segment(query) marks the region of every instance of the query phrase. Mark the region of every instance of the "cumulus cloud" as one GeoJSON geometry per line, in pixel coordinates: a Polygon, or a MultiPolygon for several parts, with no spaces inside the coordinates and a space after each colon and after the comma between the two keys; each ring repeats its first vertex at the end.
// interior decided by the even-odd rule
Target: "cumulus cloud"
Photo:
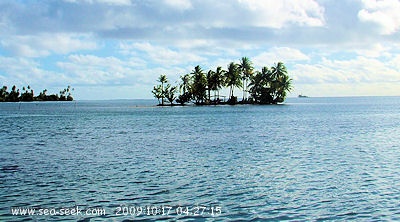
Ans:
{"type": "Polygon", "coordinates": [[[164,0],[164,2],[165,4],[170,6],[176,9],[181,10],[187,10],[192,8],[192,5],[190,1],[188,0],[164,0]]]}
{"type": "Polygon", "coordinates": [[[390,52],[391,48],[383,44],[379,43],[374,43],[376,44],[371,44],[371,45],[361,49],[356,49],[354,50],[358,55],[368,57],[374,58],[385,57],[389,57],[391,56],[390,52]]]}
{"type": "Polygon", "coordinates": [[[343,83],[339,84],[335,83],[330,83],[308,84],[297,84],[291,95],[296,96],[299,94],[304,94],[312,97],[331,96],[331,97],[346,96],[352,95],[353,96],[377,96],[398,95],[398,88],[395,84],[378,82],[380,83],[343,83]]]}
{"type": "Polygon", "coordinates": [[[35,88],[47,88],[53,86],[59,87],[63,87],[73,81],[71,77],[63,73],[58,72],[49,70],[45,67],[42,67],[41,64],[29,58],[18,58],[6,57],[0,56],[0,70],[6,74],[6,76],[3,75],[1,84],[10,86],[13,85],[21,86],[25,86],[29,84],[35,88]]]}
{"type": "Polygon", "coordinates": [[[72,74],[75,80],[80,80],[74,83],[77,84],[121,84],[126,77],[135,74],[134,69],[141,66],[136,61],[132,60],[124,61],[115,57],[102,57],[91,55],[71,55],[68,57],[68,61],[62,62],[58,62],[57,65],[62,71],[72,74]]]}
{"type": "Polygon", "coordinates": [[[258,55],[253,59],[254,63],[255,66],[262,67],[267,65],[272,62],[277,62],[284,61],[286,64],[287,62],[300,61],[309,60],[310,58],[305,54],[300,51],[300,50],[287,47],[275,47],[266,52],[264,52],[258,55]]]}
{"type": "Polygon", "coordinates": [[[151,37],[162,39],[167,38],[172,34],[172,38],[184,38],[189,35],[213,35],[218,38],[218,32],[209,32],[213,29],[224,31],[228,28],[240,31],[245,27],[282,28],[287,25],[308,26],[324,26],[324,9],[315,0],[297,1],[284,0],[280,1],[268,0],[264,1],[244,0],[231,1],[227,0],[216,1],[212,0],[169,0],[157,1],[151,0],[145,1],[113,0],[67,0],[63,1],[37,2],[24,3],[8,1],[2,4],[1,14],[7,19],[9,27],[19,34],[23,33],[28,35],[44,32],[53,32],[96,33],[100,36],[130,38],[125,34],[129,30],[131,38],[135,38],[135,33],[140,32],[139,36],[147,36],[142,33],[152,33],[156,30],[163,30],[170,29],[174,32],[159,32],[151,37]],[[175,31],[179,31],[177,35],[173,35],[175,31]]]}
{"type": "Polygon", "coordinates": [[[97,48],[97,43],[92,40],[89,36],[85,35],[66,34],[62,33],[51,34],[29,35],[22,36],[18,35],[11,38],[4,38],[0,40],[0,45],[5,49],[11,52],[15,55],[25,57],[38,57],[47,56],[54,53],[57,54],[65,54],[76,51],[83,50],[93,50],[97,48]]]}
{"type": "Polygon", "coordinates": [[[99,3],[103,4],[102,3],[113,5],[131,5],[131,0],[64,0],[65,2],[76,3],[87,3],[92,4],[99,3]]]}
{"type": "Polygon", "coordinates": [[[369,58],[361,56],[355,57],[357,58],[346,60],[330,59],[324,58],[320,63],[312,64],[297,64],[293,71],[296,82],[301,84],[312,83],[331,83],[338,84],[343,83],[347,84],[352,83],[374,83],[378,82],[381,83],[400,82],[400,74],[396,68],[395,57],[392,61],[393,63],[389,65],[387,63],[375,58],[369,58]]]}
{"type": "MultiPolygon", "coordinates": [[[[388,64],[398,70],[400,70],[400,54],[398,54],[391,59],[388,63],[388,64]]],[[[398,74],[399,76],[400,74],[400,73],[398,74]]]]}
{"type": "Polygon", "coordinates": [[[358,16],[361,21],[368,22],[372,22],[377,24],[380,26],[380,30],[382,34],[387,35],[392,34],[398,31],[400,27],[400,13],[399,15],[400,7],[400,1],[396,0],[361,0],[365,7],[359,11],[358,16]]]}
{"type": "Polygon", "coordinates": [[[324,8],[320,6],[317,2],[313,0],[295,1],[290,1],[282,0],[284,1],[266,0],[262,1],[256,0],[239,0],[239,3],[252,12],[253,19],[254,25],[259,26],[268,27],[279,28],[283,27],[286,23],[297,24],[307,26],[324,26],[324,8]]]}
{"type": "Polygon", "coordinates": [[[164,66],[171,66],[196,62],[200,62],[206,60],[195,53],[184,50],[173,50],[167,47],[164,47],[153,45],[148,42],[139,42],[141,43],[125,44],[121,44],[120,47],[123,53],[137,53],[138,51],[146,53],[143,55],[147,57],[154,63],[160,64],[164,66]]]}
{"type": "Polygon", "coordinates": [[[312,0],[293,1],[289,0],[219,0],[98,0],[24,1],[2,0],[0,4],[0,81],[10,84],[28,83],[35,84],[61,85],[70,84],[79,92],[79,85],[95,90],[97,85],[114,87],[120,89],[130,89],[131,86],[142,91],[137,97],[151,97],[150,91],[159,74],[167,74],[174,84],[180,75],[191,71],[195,65],[201,65],[204,70],[214,69],[218,66],[225,68],[228,63],[246,56],[252,60],[257,69],[263,66],[271,66],[274,62],[281,61],[285,63],[296,84],[310,87],[315,86],[313,91],[318,92],[319,86],[346,85],[343,89],[352,89],[348,86],[371,84],[378,82],[384,84],[398,84],[400,67],[399,18],[399,0],[362,0],[358,1],[312,0]]]}

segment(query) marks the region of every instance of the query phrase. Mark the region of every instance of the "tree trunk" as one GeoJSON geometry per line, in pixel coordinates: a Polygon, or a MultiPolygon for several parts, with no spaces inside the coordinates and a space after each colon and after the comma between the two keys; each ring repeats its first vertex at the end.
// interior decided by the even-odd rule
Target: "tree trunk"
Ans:
{"type": "MultiPolygon", "coordinates": [[[[244,102],[245,96],[245,89],[244,85],[243,86],[243,95],[242,102],[244,102]]],[[[245,78],[241,79],[243,80],[243,84],[244,84],[245,81],[245,78]]]]}
{"type": "Polygon", "coordinates": [[[162,106],[164,106],[164,94],[163,83],[161,84],[162,86],[162,93],[161,91],[162,99],[162,106]]]}

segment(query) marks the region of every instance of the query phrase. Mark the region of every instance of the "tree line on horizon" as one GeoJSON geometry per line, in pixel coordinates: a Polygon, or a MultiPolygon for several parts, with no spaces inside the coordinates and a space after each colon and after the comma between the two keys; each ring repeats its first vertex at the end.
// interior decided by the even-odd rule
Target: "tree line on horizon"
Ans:
{"type": "Polygon", "coordinates": [[[7,91],[8,87],[7,86],[3,86],[0,90],[0,102],[17,102],[46,101],[73,101],[72,92],[74,89],[69,86],[66,88],[60,91],[60,94],[53,94],[47,95],[47,89],[45,89],[36,96],[34,96],[34,90],[28,85],[27,87],[23,87],[21,92],[15,85],[11,88],[11,91],[7,91]]]}
{"type": "Polygon", "coordinates": [[[255,70],[250,59],[246,57],[242,57],[239,63],[230,62],[225,71],[220,65],[214,70],[210,70],[206,72],[198,65],[193,69],[191,73],[180,76],[180,82],[177,86],[173,86],[169,83],[166,75],[160,75],[158,79],[159,85],[154,86],[152,92],[154,96],[158,101],[160,106],[164,106],[167,100],[171,106],[174,105],[174,101],[181,105],[191,102],[197,105],[236,104],[275,104],[284,102],[288,91],[292,91],[292,80],[288,75],[286,67],[282,62],[275,63],[271,68],[265,66],[260,70],[255,70]],[[229,88],[229,96],[227,101],[221,101],[219,93],[223,87],[229,88]],[[234,88],[242,89],[243,96],[240,102],[234,94],[234,88]],[[213,91],[213,96],[210,95],[213,91]]]}

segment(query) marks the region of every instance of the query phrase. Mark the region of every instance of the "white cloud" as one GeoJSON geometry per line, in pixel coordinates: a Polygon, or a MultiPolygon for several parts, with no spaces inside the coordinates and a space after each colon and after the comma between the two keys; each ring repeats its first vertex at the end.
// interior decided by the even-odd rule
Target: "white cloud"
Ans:
{"type": "Polygon", "coordinates": [[[169,48],[150,44],[149,42],[141,42],[143,43],[123,44],[120,45],[122,52],[127,53],[135,54],[139,52],[144,52],[147,57],[151,59],[151,61],[164,66],[171,66],[190,63],[195,62],[200,62],[206,60],[203,57],[191,51],[181,50],[173,50],[169,48]]]}
{"type": "Polygon", "coordinates": [[[396,0],[361,0],[364,5],[364,9],[359,11],[358,16],[361,21],[368,22],[373,22],[381,26],[381,33],[387,35],[392,34],[398,31],[400,27],[400,13],[399,15],[400,7],[400,1],[396,0]]]}
{"type": "Polygon", "coordinates": [[[102,57],[91,55],[70,55],[67,62],[58,62],[57,64],[63,71],[72,75],[74,79],[76,84],[123,84],[126,77],[130,76],[135,75],[134,68],[139,67],[137,62],[133,61],[123,61],[115,57],[102,57]]]}
{"type": "Polygon", "coordinates": [[[399,96],[400,72],[400,56],[396,55],[387,61],[386,59],[361,56],[352,59],[342,60],[322,58],[322,62],[310,64],[297,64],[290,73],[294,80],[295,89],[291,95],[305,94],[311,96],[384,96],[386,95],[399,96]]]}
{"type": "Polygon", "coordinates": [[[291,96],[296,96],[300,94],[307,95],[313,97],[318,97],[331,96],[329,97],[348,96],[399,96],[398,84],[392,83],[383,83],[344,83],[340,84],[334,83],[308,84],[296,84],[293,92],[290,93],[291,96]]]}
{"type": "MultiPolygon", "coordinates": [[[[389,65],[395,68],[395,69],[400,70],[400,54],[398,54],[392,58],[388,63],[388,65],[389,65]]],[[[399,70],[399,75],[400,75],[400,71],[399,70]]]]}
{"type": "Polygon", "coordinates": [[[65,2],[78,3],[90,3],[88,4],[102,3],[112,5],[131,5],[131,0],[64,0],[65,2]]]}
{"type": "MultiPolygon", "coordinates": [[[[179,74],[184,72],[180,67],[166,68],[157,67],[153,68],[146,67],[146,62],[139,58],[133,57],[123,58],[123,59],[111,56],[109,57],[103,57],[91,55],[69,55],[67,61],[59,62],[56,64],[63,72],[68,73],[73,79],[72,85],[75,86],[79,85],[82,86],[100,85],[107,86],[126,86],[141,85],[142,88],[147,86],[148,90],[139,95],[141,98],[146,97],[143,95],[149,95],[152,87],[156,82],[157,77],[161,74],[167,74],[169,78],[174,81],[178,78],[179,74]]],[[[175,84],[175,81],[170,83],[175,84]]]]}
{"type": "Polygon", "coordinates": [[[180,10],[187,10],[192,8],[193,7],[190,1],[188,0],[164,0],[164,3],[167,5],[171,6],[173,8],[180,10]]]}
{"type": "Polygon", "coordinates": [[[371,44],[370,46],[362,48],[363,49],[356,49],[355,52],[361,56],[363,56],[373,58],[386,57],[390,57],[391,55],[389,51],[394,48],[390,48],[380,43],[375,43],[377,44],[371,44]]]}
{"type": "Polygon", "coordinates": [[[1,46],[14,54],[18,56],[27,57],[38,57],[47,56],[53,53],[60,54],[65,54],[76,51],[83,50],[93,50],[97,48],[97,43],[91,40],[89,36],[85,35],[65,34],[59,33],[54,34],[29,35],[21,36],[8,36],[7,38],[3,38],[0,42],[1,46]]]}
{"type": "Polygon", "coordinates": [[[307,26],[323,26],[325,22],[324,21],[324,9],[316,1],[312,0],[295,1],[287,0],[275,1],[277,0],[266,0],[262,1],[258,0],[239,0],[239,3],[249,9],[254,17],[253,18],[256,26],[266,27],[281,28],[288,23],[297,24],[307,26]]]}
{"type": "Polygon", "coordinates": [[[272,63],[281,61],[285,63],[296,61],[306,61],[310,59],[308,56],[297,49],[286,47],[275,47],[266,52],[264,52],[256,56],[252,59],[254,63],[255,66],[258,67],[268,66],[272,63]]]}
{"type": "Polygon", "coordinates": [[[41,64],[29,58],[24,58],[2,57],[0,55],[0,71],[7,73],[7,76],[3,76],[2,80],[2,84],[10,86],[12,85],[23,86],[30,85],[37,89],[33,86],[38,86],[41,88],[47,88],[50,86],[63,86],[71,82],[71,78],[65,74],[59,73],[52,71],[47,70],[39,65],[41,64]]]}
{"type": "MultiPolygon", "coordinates": [[[[370,58],[359,56],[357,58],[346,60],[331,60],[324,58],[320,63],[314,64],[301,64],[295,65],[294,70],[292,71],[295,81],[302,84],[311,83],[333,83],[338,84],[342,83],[346,84],[365,83],[391,83],[400,81],[400,73],[396,67],[387,63],[374,58],[370,58]]],[[[395,59],[391,60],[395,62],[395,59]]]]}
{"type": "MultiPolygon", "coordinates": [[[[381,84],[391,89],[394,83],[398,86],[400,65],[399,20],[399,0],[366,0],[354,1],[308,0],[295,1],[291,0],[146,0],[75,0],[53,1],[24,1],[2,0],[0,4],[0,60],[0,81],[9,84],[41,84],[45,87],[70,84],[79,92],[79,87],[101,88],[107,86],[109,91],[123,88],[135,93],[132,97],[151,97],[150,91],[160,74],[167,74],[173,84],[180,75],[191,71],[195,65],[200,65],[205,70],[214,69],[218,66],[225,68],[230,61],[238,62],[241,57],[246,56],[252,60],[256,69],[281,61],[287,65],[289,73],[297,85],[313,88],[317,93],[321,86],[343,88],[348,95],[352,95],[351,86],[358,89],[357,93],[370,92],[367,85],[381,84]]],[[[115,99],[126,96],[113,95],[115,99]]],[[[121,89],[115,93],[124,93],[121,89]]]]}

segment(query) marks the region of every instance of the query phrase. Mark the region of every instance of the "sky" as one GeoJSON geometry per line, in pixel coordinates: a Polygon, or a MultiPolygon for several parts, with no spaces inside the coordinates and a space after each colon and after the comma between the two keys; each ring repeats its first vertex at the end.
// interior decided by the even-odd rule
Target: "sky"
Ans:
{"type": "Polygon", "coordinates": [[[190,72],[199,64],[205,72],[220,66],[226,69],[229,62],[239,62],[241,57],[249,57],[257,71],[265,66],[269,67],[280,61],[287,66],[289,76],[293,79],[294,88],[289,96],[301,94],[318,97],[323,96],[400,96],[400,0],[200,0],[0,0],[0,85],[23,87],[29,85],[35,90],[35,95],[45,88],[50,93],[57,93],[70,84],[74,89],[73,95],[76,100],[108,99],[152,99],[151,91],[159,75],[166,74],[171,84],[177,84],[180,76],[190,72]]]}

